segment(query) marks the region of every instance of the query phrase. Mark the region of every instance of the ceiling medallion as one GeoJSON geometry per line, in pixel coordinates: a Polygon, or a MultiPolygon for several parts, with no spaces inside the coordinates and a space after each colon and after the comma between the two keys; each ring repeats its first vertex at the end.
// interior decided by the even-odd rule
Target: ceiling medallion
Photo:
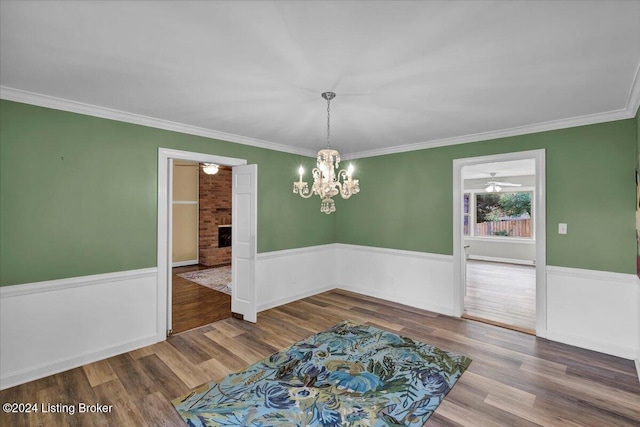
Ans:
{"type": "Polygon", "coordinates": [[[327,102],[327,148],[319,151],[317,155],[317,167],[312,170],[314,181],[310,191],[306,181],[302,181],[304,170],[301,165],[299,169],[299,181],[293,183],[293,193],[298,194],[304,198],[309,198],[316,193],[321,199],[321,212],[328,214],[336,211],[333,197],[339,194],[344,200],[359,192],[359,180],[353,179],[353,173],[354,169],[351,163],[347,169],[342,169],[337,172],[340,161],[340,153],[336,150],[330,148],[330,102],[337,95],[332,92],[326,92],[321,95],[327,102]]]}

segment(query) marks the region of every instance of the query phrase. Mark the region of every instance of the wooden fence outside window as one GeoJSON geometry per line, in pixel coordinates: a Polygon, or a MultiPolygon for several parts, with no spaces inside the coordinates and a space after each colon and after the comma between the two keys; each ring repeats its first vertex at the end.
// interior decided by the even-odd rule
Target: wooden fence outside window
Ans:
{"type": "Polygon", "coordinates": [[[525,219],[518,219],[494,221],[479,223],[476,224],[475,232],[475,236],[503,236],[512,237],[531,238],[531,218],[525,219]]]}

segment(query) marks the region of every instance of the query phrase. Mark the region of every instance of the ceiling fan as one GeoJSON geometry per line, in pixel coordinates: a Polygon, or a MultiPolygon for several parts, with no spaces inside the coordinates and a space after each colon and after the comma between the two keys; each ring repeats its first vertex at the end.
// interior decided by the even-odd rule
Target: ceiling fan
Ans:
{"type": "Polygon", "coordinates": [[[522,186],[522,184],[518,184],[507,182],[499,182],[494,180],[495,178],[496,173],[490,173],[490,181],[486,182],[487,186],[484,191],[491,192],[499,192],[501,191],[503,187],[518,187],[522,186]]]}
{"type": "Polygon", "coordinates": [[[212,163],[202,163],[201,165],[204,173],[210,175],[215,175],[219,170],[219,165],[212,163]]]}

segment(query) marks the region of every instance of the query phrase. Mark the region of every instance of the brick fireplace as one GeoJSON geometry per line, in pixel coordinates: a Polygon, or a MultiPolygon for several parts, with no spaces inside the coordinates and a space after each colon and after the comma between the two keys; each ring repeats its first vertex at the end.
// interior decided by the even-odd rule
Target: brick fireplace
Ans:
{"type": "Polygon", "coordinates": [[[220,229],[224,229],[222,235],[224,241],[226,232],[230,230],[232,221],[231,210],[232,180],[232,172],[230,167],[220,166],[219,172],[214,175],[207,175],[199,168],[199,263],[206,266],[219,266],[231,263],[231,246],[221,247],[219,239],[220,229]]]}

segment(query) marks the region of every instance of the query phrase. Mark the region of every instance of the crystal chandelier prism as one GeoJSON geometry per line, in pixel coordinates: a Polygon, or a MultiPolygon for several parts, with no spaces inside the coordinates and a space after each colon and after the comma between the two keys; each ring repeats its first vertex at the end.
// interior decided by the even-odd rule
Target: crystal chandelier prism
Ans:
{"type": "Polygon", "coordinates": [[[304,172],[302,165],[299,169],[299,181],[293,183],[293,193],[298,194],[304,198],[309,198],[315,194],[321,198],[321,212],[328,214],[336,211],[335,204],[333,197],[339,194],[344,200],[359,192],[359,180],[353,178],[353,165],[349,165],[347,169],[338,170],[340,161],[340,153],[336,150],[330,148],[330,102],[337,95],[332,92],[326,92],[321,95],[327,102],[327,148],[319,151],[317,155],[317,167],[312,170],[314,181],[310,191],[306,181],[302,180],[304,172]]]}

